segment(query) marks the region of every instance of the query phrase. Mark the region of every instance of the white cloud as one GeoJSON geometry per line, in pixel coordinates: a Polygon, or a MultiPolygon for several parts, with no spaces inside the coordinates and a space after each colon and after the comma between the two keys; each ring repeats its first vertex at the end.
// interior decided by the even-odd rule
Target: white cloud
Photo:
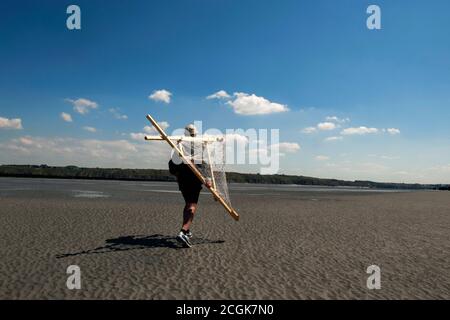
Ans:
{"type": "MultiPolygon", "coordinates": [[[[152,126],[146,126],[142,129],[148,134],[158,134],[157,130],[152,126]]],[[[158,122],[158,123],[163,130],[165,130],[171,125],[166,121],[160,121],[162,122],[158,122]]]]}
{"type": "Polygon", "coordinates": [[[327,116],[326,119],[326,121],[334,122],[339,123],[345,123],[350,121],[350,118],[346,117],[348,118],[340,118],[336,116],[327,116]]]}
{"type": "Polygon", "coordinates": [[[378,133],[378,129],[376,128],[368,128],[364,126],[360,126],[362,127],[357,127],[347,128],[341,131],[341,134],[344,135],[361,135],[378,133]]]}
{"type": "Polygon", "coordinates": [[[317,125],[317,128],[322,131],[327,131],[334,130],[336,128],[336,124],[332,122],[322,122],[317,125]]]}
{"type": "Polygon", "coordinates": [[[279,156],[284,156],[288,153],[294,153],[298,152],[301,148],[299,144],[295,143],[287,143],[287,142],[269,145],[267,145],[267,141],[259,140],[253,140],[249,146],[248,155],[251,157],[266,157],[270,154],[275,155],[277,152],[279,156]]]}
{"type": "MultiPolygon", "coordinates": [[[[248,150],[248,153],[249,157],[257,158],[262,157],[267,157],[269,153],[269,150],[266,148],[258,147],[260,148],[252,148],[248,150]]],[[[283,154],[279,154],[280,156],[283,154]]]]}
{"type": "Polygon", "coordinates": [[[315,127],[307,127],[303,129],[302,132],[302,133],[309,134],[313,133],[317,131],[317,128],[315,127]]]}
{"type": "Polygon", "coordinates": [[[73,105],[73,109],[78,113],[83,115],[88,113],[91,109],[97,109],[99,105],[95,102],[88,99],[82,98],[80,98],[76,100],[69,99],[65,99],[65,100],[73,105]]]}
{"type": "Polygon", "coordinates": [[[96,128],[88,126],[83,127],[84,130],[92,133],[94,133],[98,130],[96,128]]]}
{"type": "Polygon", "coordinates": [[[21,119],[17,118],[13,119],[11,119],[0,117],[0,129],[13,129],[18,130],[23,129],[21,119]]]}
{"type": "Polygon", "coordinates": [[[329,157],[327,156],[319,155],[314,158],[318,161],[325,161],[329,160],[329,157]]]}
{"type": "Polygon", "coordinates": [[[430,167],[424,170],[429,171],[435,171],[442,174],[443,173],[450,173],[450,164],[446,164],[442,165],[437,165],[430,167]]]}
{"type": "MultiPolygon", "coordinates": [[[[322,122],[317,124],[317,126],[313,127],[307,127],[302,130],[302,134],[303,133],[309,134],[317,132],[318,130],[323,131],[330,131],[340,127],[333,122],[328,121],[326,122],[322,122]]],[[[331,117],[327,117],[327,121],[329,118],[331,117]]]]}
{"type": "Polygon", "coordinates": [[[296,152],[300,151],[301,148],[299,144],[297,143],[287,142],[283,142],[278,144],[277,144],[280,152],[291,153],[296,153],[296,152]]]}
{"type": "Polygon", "coordinates": [[[330,136],[332,137],[328,137],[323,140],[326,142],[330,142],[343,140],[343,137],[339,136],[330,136]]]}
{"type": "Polygon", "coordinates": [[[235,99],[226,103],[233,108],[235,113],[243,115],[259,115],[275,113],[290,111],[289,110],[286,105],[281,104],[269,101],[269,100],[263,97],[256,96],[255,94],[239,93],[234,93],[235,99]]]}
{"type": "Polygon", "coordinates": [[[128,119],[128,116],[120,113],[120,112],[119,108],[111,108],[110,107],[109,112],[112,113],[115,118],[119,120],[124,120],[128,119]]]}
{"type": "Polygon", "coordinates": [[[387,132],[392,135],[400,134],[400,130],[396,128],[389,128],[388,127],[387,132]]]}
{"type": "Polygon", "coordinates": [[[249,138],[246,136],[241,134],[235,133],[231,133],[224,135],[225,143],[234,143],[234,142],[238,144],[245,144],[249,143],[249,138]]]}
{"type": "Polygon", "coordinates": [[[171,99],[172,93],[164,89],[160,89],[162,90],[155,90],[148,98],[150,99],[159,102],[157,101],[163,102],[167,104],[170,103],[171,99]]]}
{"type": "Polygon", "coordinates": [[[64,121],[68,122],[72,122],[73,120],[72,121],[72,116],[70,114],[63,112],[60,115],[60,116],[64,121]]]}
{"type": "Polygon", "coordinates": [[[222,90],[219,91],[206,97],[206,99],[229,99],[230,97],[230,96],[226,91],[222,90]]]}
{"type": "MultiPolygon", "coordinates": [[[[143,129],[144,133],[140,132],[141,133],[131,133],[129,134],[131,139],[138,141],[145,141],[145,139],[144,139],[146,135],[157,135],[158,133],[154,127],[152,126],[145,126],[143,129]]],[[[165,121],[162,121],[158,123],[163,130],[166,130],[170,125],[169,123],[165,121]]]]}
{"type": "Polygon", "coordinates": [[[151,142],[140,144],[125,139],[115,140],[82,139],[68,138],[56,138],[30,137],[26,136],[18,139],[12,139],[6,142],[0,144],[0,163],[33,164],[45,163],[51,165],[73,165],[93,167],[152,168],[167,168],[167,162],[170,156],[170,148],[166,143],[156,142],[151,142]]]}
{"type": "Polygon", "coordinates": [[[391,156],[387,155],[383,155],[379,157],[382,159],[387,160],[395,160],[401,158],[398,156],[391,156]]]}
{"type": "Polygon", "coordinates": [[[26,147],[19,145],[11,143],[0,143],[0,150],[3,150],[0,154],[0,159],[4,158],[6,155],[6,159],[8,159],[8,156],[12,156],[10,155],[15,153],[16,157],[14,160],[4,160],[1,162],[6,163],[18,163],[19,159],[23,159],[22,155],[28,155],[29,153],[28,149],[26,147]]]}
{"type": "Polygon", "coordinates": [[[132,139],[137,141],[141,141],[141,142],[145,140],[145,135],[147,134],[143,133],[130,133],[131,140],[132,139]]]}
{"type": "Polygon", "coordinates": [[[28,137],[23,137],[19,138],[20,143],[23,145],[29,146],[33,144],[32,138],[28,137]]]}

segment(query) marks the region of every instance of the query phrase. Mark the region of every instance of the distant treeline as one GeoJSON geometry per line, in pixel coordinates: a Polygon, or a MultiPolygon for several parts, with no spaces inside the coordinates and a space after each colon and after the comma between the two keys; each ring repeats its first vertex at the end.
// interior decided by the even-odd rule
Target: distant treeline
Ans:
{"type": "MultiPolygon", "coordinates": [[[[168,170],[150,169],[131,169],[109,168],[86,168],[74,166],[57,167],[44,165],[0,165],[0,176],[7,177],[55,178],[76,179],[98,179],[152,181],[175,181],[175,177],[170,174],[168,170]]],[[[326,179],[302,176],[275,174],[277,175],[265,175],[246,173],[227,172],[227,178],[228,182],[241,183],[280,184],[287,184],[323,186],[344,186],[370,188],[397,189],[429,189],[450,190],[450,185],[432,185],[376,182],[368,181],[348,181],[333,179],[326,179]]]]}

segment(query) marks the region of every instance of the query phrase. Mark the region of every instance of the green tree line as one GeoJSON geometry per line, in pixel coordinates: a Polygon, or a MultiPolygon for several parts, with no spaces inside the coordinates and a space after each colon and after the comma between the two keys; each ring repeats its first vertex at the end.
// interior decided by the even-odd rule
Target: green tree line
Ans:
{"type": "MultiPolygon", "coordinates": [[[[53,178],[78,179],[95,179],[118,180],[157,181],[175,181],[175,177],[170,174],[168,170],[152,169],[132,169],[110,168],[88,168],[73,166],[68,166],[26,165],[0,165],[0,176],[7,177],[53,178]]],[[[315,186],[343,186],[371,188],[396,189],[432,189],[449,190],[449,185],[413,184],[384,182],[362,181],[349,181],[334,179],[327,179],[303,176],[277,174],[273,175],[266,175],[247,173],[227,172],[227,178],[228,182],[237,183],[280,184],[304,185],[315,186]]]]}

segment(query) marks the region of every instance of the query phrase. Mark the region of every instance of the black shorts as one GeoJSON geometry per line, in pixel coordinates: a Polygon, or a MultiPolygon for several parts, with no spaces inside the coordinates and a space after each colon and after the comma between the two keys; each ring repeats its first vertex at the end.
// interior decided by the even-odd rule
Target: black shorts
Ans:
{"type": "Polygon", "coordinates": [[[199,195],[202,188],[202,184],[200,181],[186,164],[182,164],[177,176],[177,180],[179,187],[179,189],[182,193],[184,199],[186,203],[198,203],[199,195]]]}
{"type": "Polygon", "coordinates": [[[196,190],[194,189],[190,189],[184,188],[182,189],[180,188],[181,191],[184,199],[186,203],[193,203],[197,204],[198,202],[199,197],[201,188],[196,190]]]}

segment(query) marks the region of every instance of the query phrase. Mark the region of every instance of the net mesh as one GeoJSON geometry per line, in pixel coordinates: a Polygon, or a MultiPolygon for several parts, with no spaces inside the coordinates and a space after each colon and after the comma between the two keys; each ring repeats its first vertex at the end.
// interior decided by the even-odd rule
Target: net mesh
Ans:
{"type": "Polygon", "coordinates": [[[190,159],[193,160],[197,168],[206,180],[210,182],[212,186],[228,205],[231,205],[225,171],[226,159],[226,145],[223,139],[210,139],[206,142],[202,142],[200,137],[197,142],[188,141],[183,141],[179,143],[184,155],[190,159]]]}

